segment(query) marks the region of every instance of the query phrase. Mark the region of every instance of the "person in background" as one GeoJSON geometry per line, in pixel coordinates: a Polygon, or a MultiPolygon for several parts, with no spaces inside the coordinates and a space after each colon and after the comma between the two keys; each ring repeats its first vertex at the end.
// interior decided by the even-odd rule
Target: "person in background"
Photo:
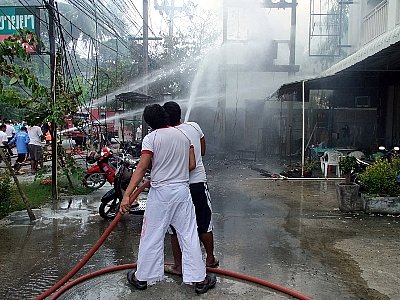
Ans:
{"type": "Polygon", "coordinates": [[[141,125],[137,127],[135,137],[135,141],[137,142],[141,142],[142,138],[142,125],[141,125]]]}
{"type": "MultiPolygon", "coordinates": [[[[5,131],[7,135],[8,142],[15,136],[16,132],[13,126],[11,121],[10,120],[6,120],[5,125],[6,123],[6,131],[5,131]]],[[[10,146],[8,149],[9,153],[12,157],[13,154],[12,149],[10,146]]]]}
{"type": "MultiPolygon", "coordinates": [[[[1,124],[0,127],[0,147],[3,151],[3,154],[7,156],[9,147],[8,143],[7,134],[5,133],[6,129],[6,125],[5,124],[1,124]]],[[[2,162],[2,157],[0,157],[0,162],[2,162]]]]}
{"type": "Polygon", "coordinates": [[[28,145],[30,140],[27,132],[27,128],[23,126],[24,127],[21,127],[19,132],[7,143],[10,145],[16,144],[17,152],[18,156],[14,166],[15,171],[19,171],[21,167],[21,163],[25,161],[28,153],[28,145]]]}
{"type": "Polygon", "coordinates": [[[50,131],[48,130],[45,135],[46,145],[50,145],[51,143],[52,138],[51,135],[50,131]]]}
{"type": "Polygon", "coordinates": [[[193,149],[188,138],[182,131],[168,125],[168,116],[163,108],[158,104],[146,106],[143,114],[144,120],[154,130],[143,138],[142,151],[140,160],[131,178],[120,205],[120,211],[123,215],[130,209],[129,198],[141,181],[147,169],[152,163],[151,176],[151,187],[149,191],[144,215],[140,240],[136,271],[130,270],[127,275],[128,282],[138,289],[143,290],[147,288],[147,284],[159,281],[164,278],[164,240],[169,224],[173,225],[176,230],[183,251],[182,260],[183,283],[195,283],[195,291],[199,294],[205,293],[216,285],[216,278],[214,274],[206,275],[206,269],[203,260],[198,235],[194,208],[189,191],[189,170],[196,168],[193,149]]]}
{"type": "MultiPolygon", "coordinates": [[[[194,147],[196,162],[196,168],[190,172],[189,187],[195,209],[199,237],[204,246],[207,255],[206,262],[206,267],[218,267],[219,261],[214,255],[214,244],[211,201],[207,181],[206,174],[202,158],[205,154],[206,148],[205,137],[199,125],[194,122],[189,122],[181,123],[181,108],[175,101],[168,101],[163,106],[169,116],[170,126],[174,126],[178,129],[183,131],[189,138],[194,147]]],[[[181,274],[181,265],[182,255],[176,234],[170,228],[172,250],[174,258],[174,265],[170,266],[166,266],[166,271],[175,274],[181,274]]]]}
{"type": "Polygon", "coordinates": [[[9,148],[8,145],[8,141],[6,131],[6,126],[5,124],[1,124],[0,129],[0,147],[4,149],[5,150],[9,148]]]}
{"type": "Polygon", "coordinates": [[[30,141],[29,142],[28,147],[29,153],[31,160],[31,170],[32,174],[36,174],[38,170],[38,165],[42,163],[43,159],[43,151],[41,142],[42,140],[43,134],[40,125],[41,123],[38,121],[36,121],[35,125],[29,128],[28,133],[30,141]]]}
{"type": "Polygon", "coordinates": [[[23,125],[22,122],[15,122],[13,126],[16,133],[17,134],[20,130],[23,125]]]}

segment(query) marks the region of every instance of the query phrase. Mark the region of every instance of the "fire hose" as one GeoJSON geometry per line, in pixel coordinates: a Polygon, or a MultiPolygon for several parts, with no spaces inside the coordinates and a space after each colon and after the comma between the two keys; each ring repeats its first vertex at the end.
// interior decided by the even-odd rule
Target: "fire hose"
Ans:
{"type": "MultiPolygon", "coordinates": [[[[123,215],[119,212],[95,244],[83,258],[60,280],[50,288],[35,298],[35,300],[42,300],[51,295],[52,295],[50,299],[56,299],[66,291],[72,287],[91,278],[107,273],[124,269],[135,268],[137,264],[126,264],[103,269],[87,274],[67,283],[89,260],[104,242],[120,220],[123,215]]],[[[274,283],[247,275],[226,270],[207,267],[207,271],[222,275],[244,280],[264,286],[278,291],[302,300],[310,300],[311,298],[300,293],[274,283]]],[[[130,198],[130,204],[132,204],[139,195],[146,188],[150,187],[150,181],[147,181],[136,189],[130,198]]]]}

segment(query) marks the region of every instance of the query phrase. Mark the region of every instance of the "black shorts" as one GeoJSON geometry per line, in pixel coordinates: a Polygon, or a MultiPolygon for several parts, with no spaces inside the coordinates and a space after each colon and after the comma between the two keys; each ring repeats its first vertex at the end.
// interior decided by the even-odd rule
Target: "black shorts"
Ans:
{"type": "Polygon", "coordinates": [[[208,186],[206,182],[201,182],[199,183],[195,183],[189,185],[193,203],[195,207],[196,218],[198,229],[199,234],[208,232],[212,231],[213,227],[212,220],[212,215],[211,198],[209,193],[208,186]]]}
{"type": "MultiPolygon", "coordinates": [[[[195,210],[197,225],[198,234],[206,233],[213,230],[212,217],[211,197],[210,196],[207,183],[205,182],[198,183],[194,183],[189,185],[191,195],[195,210]]],[[[168,231],[169,234],[177,234],[173,226],[169,226],[168,231]]]]}
{"type": "Polygon", "coordinates": [[[21,163],[24,162],[27,156],[27,154],[25,153],[21,153],[23,154],[18,154],[17,160],[16,161],[17,163],[21,163]]]}
{"type": "Polygon", "coordinates": [[[28,146],[29,154],[32,160],[39,161],[43,159],[43,151],[42,146],[30,144],[28,144],[28,146]]]}

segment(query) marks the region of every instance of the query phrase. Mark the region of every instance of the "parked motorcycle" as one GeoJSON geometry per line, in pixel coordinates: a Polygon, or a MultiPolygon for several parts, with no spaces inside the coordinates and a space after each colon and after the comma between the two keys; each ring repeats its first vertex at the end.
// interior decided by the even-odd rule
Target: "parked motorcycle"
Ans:
{"type": "Polygon", "coordinates": [[[390,160],[395,157],[399,157],[399,152],[400,148],[395,146],[391,149],[386,149],[386,147],[380,145],[379,150],[382,154],[382,158],[390,160]]]}
{"type": "Polygon", "coordinates": [[[129,154],[136,158],[139,158],[141,153],[141,143],[124,142],[121,142],[120,145],[120,149],[122,149],[124,153],[129,154]]]}
{"type": "MultiPolygon", "coordinates": [[[[132,174],[136,167],[140,159],[133,159],[131,155],[127,155],[123,160],[115,176],[114,187],[103,196],[99,208],[99,213],[102,218],[107,219],[113,219],[119,211],[120,203],[122,199],[124,193],[129,184],[132,174]]],[[[147,198],[148,189],[145,189],[145,191],[141,193],[134,204],[130,207],[129,213],[139,215],[143,214],[145,209],[147,198]]],[[[144,177],[143,182],[150,179],[149,172],[147,172],[144,177]]]]}
{"type": "Polygon", "coordinates": [[[116,162],[114,159],[112,151],[107,147],[103,147],[99,155],[92,153],[85,160],[90,164],[96,164],[88,169],[86,174],[83,180],[83,185],[89,188],[97,189],[103,186],[107,182],[113,184],[115,176],[116,171],[116,162]]]}

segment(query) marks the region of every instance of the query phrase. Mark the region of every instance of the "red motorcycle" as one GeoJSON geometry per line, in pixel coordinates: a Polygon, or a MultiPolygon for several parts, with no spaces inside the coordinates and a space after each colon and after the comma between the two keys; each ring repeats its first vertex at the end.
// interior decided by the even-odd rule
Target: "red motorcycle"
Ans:
{"type": "Polygon", "coordinates": [[[100,188],[107,182],[113,185],[115,177],[116,168],[112,151],[107,147],[103,147],[99,155],[92,153],[85,160],[90,164],[96,163],[95,165],[88,169],[85,176],[83,180],[83,185],[89,188],[96,189],[100,188]]]}

